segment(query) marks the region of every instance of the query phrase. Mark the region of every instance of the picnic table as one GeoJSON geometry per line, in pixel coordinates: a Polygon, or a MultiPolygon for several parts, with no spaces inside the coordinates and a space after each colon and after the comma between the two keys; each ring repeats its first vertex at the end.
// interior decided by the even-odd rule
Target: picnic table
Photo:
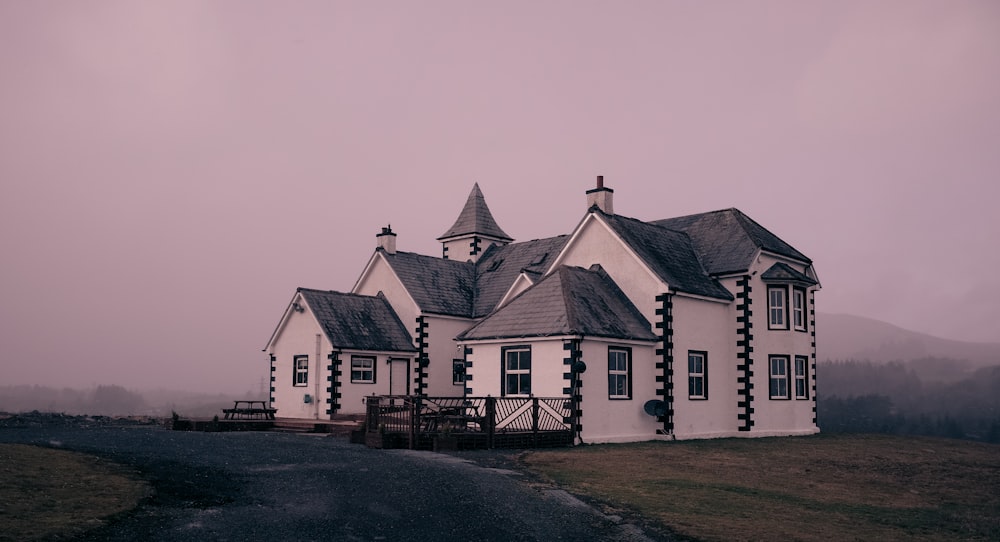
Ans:
{"type": "Polygon", "coordinates": [[[463,405],[459,406],[446,406],[425,408],[421,414],[421,419],[424,431],[435,432],[443,430],[456,431],[465,431],[475,426],[482,427],[483,419],[479,414],[478,409],[475,405],[463,405]]]}
{"type": "Polygon", "coordinates": [[[267,406],[267,401],[247,400],[238,400],[234,402],[234,407],[230,409],[223,409],[224,415],[224,419],[254,419],[275,420],[276,409],[267,406]]]}

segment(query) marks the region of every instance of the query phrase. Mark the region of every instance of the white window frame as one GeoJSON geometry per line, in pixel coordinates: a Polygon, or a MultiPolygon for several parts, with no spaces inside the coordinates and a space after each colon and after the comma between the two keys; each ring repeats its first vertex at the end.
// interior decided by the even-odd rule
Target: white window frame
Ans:
{"type": "Polygon", "coordinates": [[[453,377],[452,381],[453,385],[465,385],[466,379],[466,372],[465,361],[460,359],[453,359],[453,377]]]}
{"type": "Polygon", "coordinates": [[[298,387],[308,386],[308,378],[309,368],[308,355],[296,355],[293,359],[293,386],[298,387]]]}
{"type": "Polygon", "coordinates": [[[632,370],[631,349],[624,347],[618,347],[608,346],[608,393],[609,399],[620,400],[628,400],[632,399],[632,383],[631,374],[632,370]]]}
{"type": "Polygon", "coordinates": [[[789,379],[789,356],[785,355],[769,355],[769,395],[770,399],[777,399],[786,400],[790,398],[789,379]]]}
{"type": "Polygon", "coordinates": [[[788,288],[784,286],[768,286],[767,290],[768,304],[768,329],[788,329],[788,288]],[[780,294],[777,298],[774,294],[780,294]]]}
{"type": "Polygon", "coordinates": [[[531,395],[531,349],[529,344],[502,348],[502,388],[503,396],[512,397],[520,396],[527,397],[531,395]],[[511,377],[515,377],[515,385],[512,392],[509,386],[511,377]],[[511,366],[511,361],[515,361],[514,367],[511,366]],[[527,391],[523,390],[526,384],[527,391]]]}
{"type": "Polygon", "coordinates": [[[806,290],[799,288],[792,288],[792,323],[795,330],[800,331],[806,331],[807,329],[805,303],[806,305],[806,290]]]}
{"type": "Polygon", "coordinates": [[[701,351],[688,351],[688,379],[689,399],[704,400],[708,399],[707,374],[707,352],[701,351]],[[700,392],[696,389],[700,384],[700,392]]]}
{"type": "Polygon", "coordinates": [[[794,395],[795,399],[800,400],[809,399],[808,380],[808,366],[809,358],[805,356],[794,356],[794,395]]]}
{"type": "Polygon", "coordinates": [[[352,356],[351,361],[351,383],[368,384],[376,384],[376,361],[375,357],[369,356],[352,356]]]}

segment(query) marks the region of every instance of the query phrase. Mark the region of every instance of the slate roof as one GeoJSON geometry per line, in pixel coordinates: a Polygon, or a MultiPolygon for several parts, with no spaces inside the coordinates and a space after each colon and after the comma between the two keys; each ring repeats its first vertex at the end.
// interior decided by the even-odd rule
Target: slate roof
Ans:
{"type": "Polygon", "coordinates": [[[577,267],[562,266],[460,335],[459,340],[535,337],[569,335],[653,341],[657,340],[649,323],[612,280],[600,268],[590,271],[577,267]]]}
{"type": "Polygon", "coordinates": [[[376,351],[403,352],[416,352],[411,337],[384,296],[365,296],[354,294],[298,288],[297,290],[304,298],[330,342],[336,348],[376,351]]]}
{"type": "Polygon", "coordinates": [[[688,235],[706,271],[711,274],[716,275],[745,271],[749,268],[758,249],[764,250],[810,264],[811,260],[737,209],[732,208],[722,210],[655,221],[650,223],[666,228],[683,232],[688,235]]]}
{"type": "Polygon", "coordinates": [[[816,280],[798,271],[782,262],[777,262],[761,275],[761,279],[765,281],[795,282],[810,285],[815,285],[819,283],[816,280]]]}
{"type": "Polygon", "coordinates": [[[509,241],[513,239],[500,228],[493,217],[486,203],[483,195],[477,183],[475,183],[466,203],[453,226],[437,239],[441,240],[473,233],[509,241]]]}
{"type": "Polygon", "coordinates": [[[532,275],[534,279],[542,274],[556,257],[570,238],[566,234],[555,237],[516,243],[503,246],[493,245],[481,256],[476,267],[476,278],[477,292],[474,304],[474,317],[480,317],[486,315],[494,309],[522,271],[532,275]]]}
{"type": "Polygon", "coordinates": [[[422,312],[471,318],[474,296],[475,266],[471,263],[399,251],[394,254],[382,251],[384,256],[422,312]]]}
{"type": "Polygon", "coordinates": [[[691,240],[685,233],[661,227],[657,225],[618,215],[608,215],[596,209],[612,228],[652,270],[674,290],[717,299],[734,300],[733,295],[715,279],[709,276],[699,260],[691,240]]]}

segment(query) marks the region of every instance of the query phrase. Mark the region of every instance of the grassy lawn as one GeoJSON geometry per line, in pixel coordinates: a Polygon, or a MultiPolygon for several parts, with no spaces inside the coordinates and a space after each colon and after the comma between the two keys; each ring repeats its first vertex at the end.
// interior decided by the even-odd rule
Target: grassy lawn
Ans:
{"type": "Polygon", "coordinates": [[[133,473],[122,467],[89,455],[17,444],[0,444],[0,541],[25,541],[68,537],[101,525],[106,518],[131,509],[143,498],[150,494],[150,487],[133,473]]]}
{"type": "Polygon", "coordinates": [[[1000,540],[1000,446],[953,440],[877,435],[819,435],[810,437],[712,440],[588,446],[570,449],[528,452],[521,457],[528,468],[570,490],[595,498],[611,508],[632,511],[666,526],[677,534],[701,540],[1000,540]]]}

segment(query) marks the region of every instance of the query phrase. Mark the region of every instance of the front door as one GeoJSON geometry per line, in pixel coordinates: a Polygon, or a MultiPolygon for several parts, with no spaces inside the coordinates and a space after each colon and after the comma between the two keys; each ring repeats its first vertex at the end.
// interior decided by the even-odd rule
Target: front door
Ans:
{"type": "Polygon", "coordinates": [[[390,365],[390,395],[408,395],[410,390],[409,381],[409,371],[410,359],[390,359],[389,363],[390,365]]]}

